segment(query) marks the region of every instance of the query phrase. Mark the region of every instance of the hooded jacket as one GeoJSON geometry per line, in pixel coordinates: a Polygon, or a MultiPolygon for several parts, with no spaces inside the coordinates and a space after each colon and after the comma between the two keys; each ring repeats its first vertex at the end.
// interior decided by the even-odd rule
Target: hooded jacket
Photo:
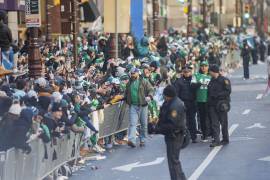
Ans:
{"type": "Polygon", "coordinates": [[[12,147],[18,148],[24,150],[28,150],[29,152],[29,148],[31,151],[31,147],[25,142],[28,140],[27,134],[29,131],[32,125],[32,119],[34,115],[32,110],[28,108],[26,108],[21,111],[20,116],[18,120],[14,122],[14,126],[11,136],[10,136],[12,144],[12,147]]]}
{"type": "Polygon", "coordinates": [[[0,151],[5,151],[12,147],[12,144],[10,143],[12,135],[11,133],[12,133],[14,126],[15,122],[19,119],[19,115],[16,115],[9,112],[9,113],[6,114],[0,122],[0,151]]]}

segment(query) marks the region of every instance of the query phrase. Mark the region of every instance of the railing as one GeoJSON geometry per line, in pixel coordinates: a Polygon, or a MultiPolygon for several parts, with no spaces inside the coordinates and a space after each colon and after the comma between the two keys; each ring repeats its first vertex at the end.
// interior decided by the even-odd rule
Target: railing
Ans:
{"type": "Polygon", "coordinates": [[[79,147],[81,138],[81,134],[70,133],[72,134],[68,135],[61,138],[57,138],[55,141],[45,144],[40,140],[33,141],[30,143],[32,150],[30,154],[24,154],[19,150],[14,148],[10,149],[6,152],[0,152],[0,180],[40,180],[52,173],[52,172],[66,163],[75,159],[79,157],[79,147]]]}
{"type": "MultiPolygon", "coordinates": [[[[13,148],[8,150],[7,152],[0,152],[0,180],[41,180],[66,163],[75,159],[79,157],[79,152],[82,134],[71,133],[61,138],[56,138],[56,140],[49,143],[45,144],[40,140],[32,141],[30,144],[33,151],[29,154],[24,154],[19,150],[13,148]]],[[[94,124],[98,122],[99,130],[99,134],[100,138],[109,136],[118,132],[126,130],[128,126],[128,108],[126,104],[122,102],[113,105],[101,110],[96,111],[91,114],[94,124]]]]}

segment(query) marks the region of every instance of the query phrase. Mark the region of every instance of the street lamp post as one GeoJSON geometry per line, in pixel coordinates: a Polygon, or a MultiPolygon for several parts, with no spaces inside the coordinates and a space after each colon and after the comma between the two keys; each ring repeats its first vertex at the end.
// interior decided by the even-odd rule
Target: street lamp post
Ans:
{"type": "Polygon", "coordinates": [[[42,72],[41,56],[39,48],[38,40],[39,34],[39,28],[37,27],[30,27],[29,30],[30,38],[29,36],[30,44],[29,55],[28,59],[29,63],[29,76],[33,78],[36,78],[41,76],[42,72]]]}
{"type": "Polygon", "coordinates": [[[75,64],[75,68],[78,64],[78,49],[77,51],[78,47],[77,41],[78,23],[78,15],[77,17],[78,9],[78,4],[77,0],[71,0],[72,16],[72,26],[73,42],[73,55],[75,64]]]}
{"type": "Polygon", "coordinates": [[[28,27],[28,37],[27,37],[30,42],[29,49],[28,62],[29,76],[32,78],[37,78],[41,76],[42,74],[42,68],[41,57],[38,40],[39,36],[39,28],[41,24],[40,1],[38,0],[28,0],[26,1],[25,2],[25,9],[26,27],[28,27]]]}

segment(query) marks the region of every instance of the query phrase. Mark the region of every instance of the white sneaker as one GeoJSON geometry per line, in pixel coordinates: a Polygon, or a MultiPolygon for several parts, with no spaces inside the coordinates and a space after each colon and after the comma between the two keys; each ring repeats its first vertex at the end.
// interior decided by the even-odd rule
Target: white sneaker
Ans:
{"type": "Polygon", "coordinates": [[[99,146],[100,145],[95,145],[93,148],[93,150],[99,153],[102,153],[106,151],[106,150],[99,146]]]}

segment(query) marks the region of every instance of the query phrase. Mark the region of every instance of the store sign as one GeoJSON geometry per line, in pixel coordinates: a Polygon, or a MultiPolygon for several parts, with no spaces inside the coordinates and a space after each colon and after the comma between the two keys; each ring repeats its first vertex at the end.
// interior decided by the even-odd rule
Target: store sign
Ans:
{"type": "Polygon", "coordinates": [[[39,27],[41,26],[41,22],[40,7],[40,0],[25,0],[25,8],[26,22],[26,26],[29,27],[39,27]]]}
{"type": "Polygon", "coordinates": [[[25,0],[20,0],[20,4],[18,5],[25,6],[25,0]]]}

